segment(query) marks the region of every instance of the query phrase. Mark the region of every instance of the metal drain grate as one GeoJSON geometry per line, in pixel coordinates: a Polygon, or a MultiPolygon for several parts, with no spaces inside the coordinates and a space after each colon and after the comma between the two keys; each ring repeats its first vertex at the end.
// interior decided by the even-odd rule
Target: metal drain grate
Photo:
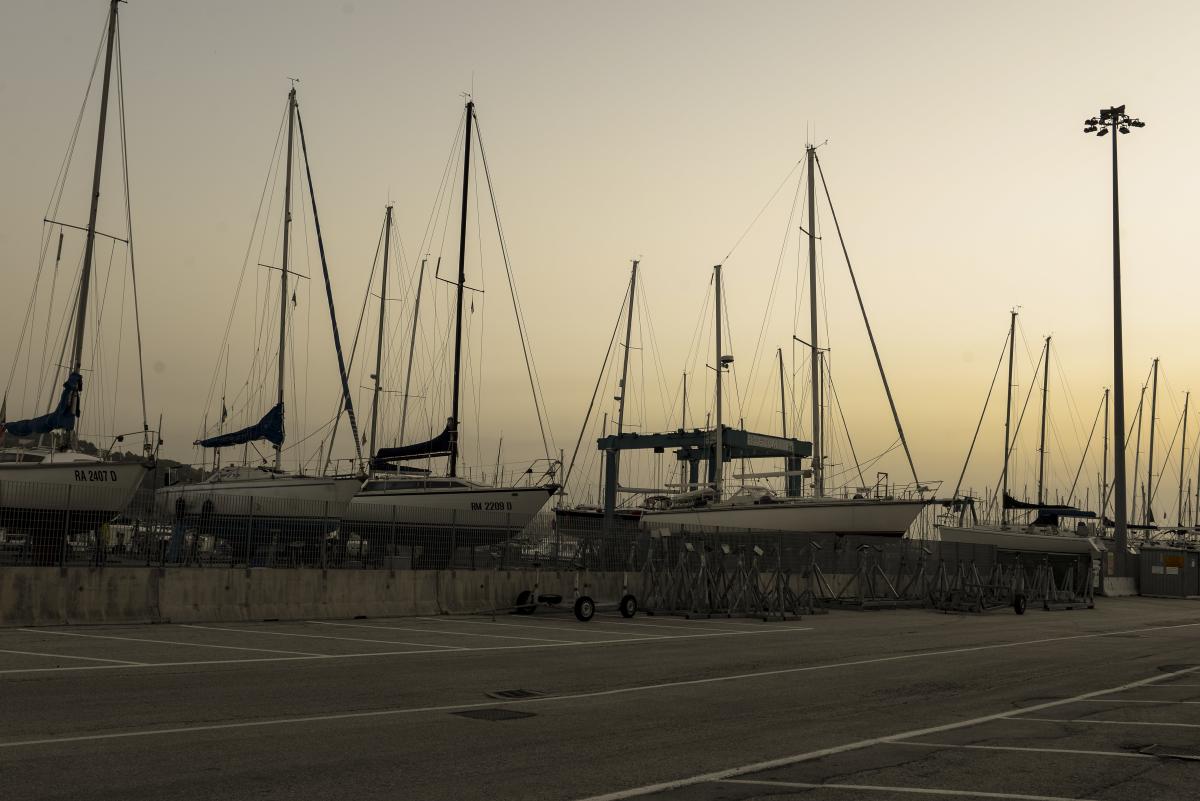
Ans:
{"type": "Polygon", "coordinates": [[[497,708],[483,708],[481,709],[469,710],[452,713],[452,714],[463,717],[480,720],[497,721],[513,720],[534,717],[535,713],[497,708]]]}
{"type": "Polygon", "coordinates": [[[522,689],[513,689],[496,691],[485,693],[489,697],[501,700],[510,700],[534,698],[543,696],[547,693],[540,691],[520,688],[522,689]]]}

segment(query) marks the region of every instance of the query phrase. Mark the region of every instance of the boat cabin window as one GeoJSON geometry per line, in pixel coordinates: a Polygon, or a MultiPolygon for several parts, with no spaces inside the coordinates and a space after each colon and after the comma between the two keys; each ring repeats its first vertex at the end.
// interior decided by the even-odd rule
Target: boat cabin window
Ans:
{"type": "Polygon", "coordinates": [[[13,463],[18,462],[35,463],[39,463],[44,460],[44,456],[37,454],[18,452],[5,452],[0,454],[0,463],[13,463]]]}
{"type": "Polygon", "coordinates": [[[449,489],[465,487],[465,482],[453,478],[437,479],[416,478],[412,479],[379,479],[370,481],[364,489],[368,491],[415,491],[435,489],[449,489]]]}

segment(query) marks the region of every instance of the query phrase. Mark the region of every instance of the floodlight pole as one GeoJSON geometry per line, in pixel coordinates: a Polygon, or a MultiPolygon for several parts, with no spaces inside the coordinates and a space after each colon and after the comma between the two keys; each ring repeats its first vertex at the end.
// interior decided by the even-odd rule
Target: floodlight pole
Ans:
{"type": "Polygon", "coordinates": [[[1113,402],[1114,474],[1114,534],[1117,553],[1116,571],[1120,576],[1125,574],[1127,547],[1127,492],[1125,454],[1125,423],[1120,248],[1119,204],[1118,133],[1128,133],[1128,124],[1143,128],[1144,123],[1126,115],[1124,106],[1116,106],[1101,111],[1099,118],[1092,118],[1086,121],[1085,133],[1112,134],[1112,208],[1113,260],[1113,348],[1114,370],[1113,402]]]}

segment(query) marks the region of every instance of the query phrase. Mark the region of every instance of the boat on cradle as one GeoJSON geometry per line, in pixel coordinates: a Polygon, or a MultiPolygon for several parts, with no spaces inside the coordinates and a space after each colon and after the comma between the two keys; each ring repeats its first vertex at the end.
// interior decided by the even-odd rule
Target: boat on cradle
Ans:
{"type": "Polygon", "coordinates": [[[782,531],[804,534],[823,533],[853,534],[898,537],[902,537],[928,503],[921,499],[812,497],[796,498],[779,495],[766,488],[742,488],[726,499],[688,507],[671,498],[669,508],[648,511],[642,519],[647,525],[710,526],[782,531]]]}
{"type": "MultiPolygon", "coordinates": [[[[115,76],[121,76],[119,49],[114,47],[118,34],[118,1],[112,0],[106,21],[104,67],[89,216],[84,233],[84,250],[71,321],[62,341],[63,352],[57,363],[64,366],[43,371],[54,383],[65,375],[57,404],[38,417],[7,422],[8,389],[0,406],[0,438],[17,440],[14,446],[0,448],[0,527],[34,533],[50,559],[70,534],[92,530],[125,511],[154,462],[154,448],[146,419],[145,392],[141,383],[143,451],[141,459],[117,461],[107,453],[88,453],[81,449],[78,429],[84,394],[83,374],[96,368],[85,365],[84,343],[93,339],[87,327],[91,283],[95,267],[95,242],[97,225],[110,93],[115,76]]],[[[56,278],[63,254],[64,229],[81,230],[78,226],[44,220],[43,255],[55,252],[54,273],[56,278]],[[53,233],[57,233],[57,249],[52,249],[53,233]]],[[[53,207],[58,209],[65,183],[65,170],[56,189],[53,207]]],[[[125,243],[132,266],[132,236],[111,239],[125,243]]],[[[139,334],[139,382],[142,375],[139,334]]],[[[120,118],[122,142],[126,123],[120,118]]],[[[113,446],[124,440],[123,435],[114,438],[113,446]]],[[[36,293],[29,306],[36,309],[36,293]]]]}
{"type": "MultiPolygon", "coordinates": [[[[458,476],[462,437],[461,411],[464,323],[464,294],[466,287],[466,254],[473,151],[472,138],[477,121],[473,99],[465,104],[458,267],[455,289],[454,340],[451,388],[451,412],[441,433],[425,441],[375,449],[375,434],[382,367],[380,360],[384,331],[386,276],[380,294],[380,325],[377,345],[371,440],[371,474],[349,504],[343,529],[350,535],[370,541],[373,554],[392,553],[396,546],[416,547],[419,560],[428,566],[448,566],[457,548],[492,545],[517,537],[560,488],[554,479],[558,464],[547,456],[548,467],[537,480],[526,484],[490,485],[458,476]],[[446,458],[445,475],[438,475],[429,470],[409,467],[402,463],[446,458]]],[[[419,308],[419,293],[413,323],[398,442],[403,442],[407,424],[408,403],[419,308]]],[[[391,207],[387,208],[384,241],[390,243],[391,207]]],[[[525,336],[524,327],[518,318],[519,335],[525,336]]],[[[490,189],[490,177],[484,160],[485,176],[490,189]]],[[[533,478],[533,467],[525,472],[533,478]]]]}
{"type": "Polygon", "coordinates": [[[232,465],[221,468],[200,482],[172,485],[160,489],[156,494],[160,510],[173,514],[198,513],[207,516],[213,515],[239,517],[252,515],[259,518],[339,518],[362,483],[361,478],[311,475],[276,470],[267,466],[232,465]]]}
{"type": "Polygon", "coordinates": [[[1045,448],[1050,350],[1050,337],[1046,338],[1041,357],[1043,367],[1041,420],[1036,502],[1020,501],[1009,494],[1009,466],[1013,440],[1012,417],[1013,358],[1015,345],[1017,313],[1015,309],[1010,312],[1010,323],[1007,340],[1008,356],[1008,388],[1006,399],[1004,455],[1001,483],[1001,520],[1000,524],[982,523],[975,519],[974,499],[958,497],[961,487],[956,487],[953,498],[945,504],[951,511],[936,522],[936,529],[942,542],[993,546],[1002,551],[1050,555],[1055,554],[1085,555],[1096,559],[1107,550],[1102,538],[1095,536],[1095,529],[1082,522],[1097,519],[1095,513],[1068,505],[1044,503],[1045,483],[1045,448]],[[1013,512],[1034,513],[1034,520],[1025,524],[1009,521],[1013,512]],[[1060,524],[1065,519],[1077,519],[1080,523],[1077,532],[1065,531],[1060,524]]]}
{"type": "Polygon", "coordinates": [[[938,531],[943,542],[970,544],[991,545],[1002,551],[1045,554],[1068,554],[1087,555],[1096,559],[1108,549],[1100,538],[1093,536],[1083,536],[1063,531],[1055,524],[1030,525],[981,525],[967,526],[939,525],[938,531]]]}
{"type": "MultiPolygon", "coordinates": [[[[819,168],[815,145],[806,148],[807,164],[809,289],[811,330],[809,342],[795,338],[811,350],[812,434],[810,470],[801,470],[799,455],[787,459],[788,494],[782,496],[765,487],[743,487],[726,496],[723,492],[722,464],[732,459],[727,450],[728,435],[741,433],[722,426],[722,375],[734,358],[724,353],[721,330],[721,266],[715,268],[716,397],[715,408],[716,423],[704,447],[709,454],[720,454],[718,463],[709,467],[710,487],[699,486],[687,493],[660,499],[642,515],[641,526],[696,526],[770,530],[798,534],[827,533],[902,537],[930,502],[924,495],[930,489],[919,481],[862,302],[858,299],[901,443],[915,482],[902,491],[885,487],[861,488],[840,498],[830,495],[826,486],[822,408],[824,351],[819,344],[819,323],[816,239],[815,177],[819,168]],[[804,496],[799,485],[805,475],[812,477],[811,494],[804,496]]],[[[780,354],[781,395],[783,390],[783,366],[780,354]]]]}
{"type": "MultiPolygon", "coordinates": [[[[281,253],[276,404],[256,423],[232,432],[215,434],[196,441],[194,445],[214,451],[212,473],[199,482],[171,484],[156,491],[157,513],[181,526],[217,536],[235,553],[251,553],[251,543],[267,536],[272,543],[307,546],[303,559],[310,562],[318,558],[320,540],[334,532],[351,499],[362,483],[362,474],[332,475],[288,471],[283,466],[283,447],[285,440],[285,390],[287,383],[288,314],[294,298],[289,292],[289,276],[293,274],[291,263],[292,178],[298,167],[294,159],[297,131],[308,188],[339,367],[343,404],[349,416],[356,449],[360,447],[353,403],[349,392],[320,225],[295,86],[288,93],[286,114],[287,136],[281,253]],[[220,450],[264,440],[274,448],[273,464],[244,464],[219,467],[220,450]]],[[[221,400],[221,425],[226,419],[225,399],[221,400]]]]}

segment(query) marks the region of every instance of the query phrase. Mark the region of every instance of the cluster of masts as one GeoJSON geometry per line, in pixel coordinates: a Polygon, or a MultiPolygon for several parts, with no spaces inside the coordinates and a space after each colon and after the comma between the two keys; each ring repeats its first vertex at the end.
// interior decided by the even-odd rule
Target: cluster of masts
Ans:
{"type": "MultiPolygon", "coordinates": [[[[724,424],[724,376],[734,360],[724,349],[721,264],[715,266],[714,418],[712,427],[699,442],[681,430],[678,442],[681,458],[709,461],[708,482],[680,481],[687,488],[703,485],[710,491],[661,511],[664,522],[700,521],[706,524],[849,533],[902,534],[929,499],[917,473],[817,157],[815,145],[807,145],[807,240],[811,326],[807,341],[797,338],[811,353],[811,444],[787,439],[786,407],[783,403],[783,437],[763,448],[752,444],[748,432],[731,429],[724,424]],[[819,173],[896,427],[917,490],[914,497],[829,498],[822,414],[823,364],[819,325],[816,238],[816,177],[819,173]],[[729,499],[723,483],[724,464],[737,451],[745,458],[785,457],[789,475],[801,457],[811,457],[812,494],[808,497],[729,499]],[[741,434],[737,443],[726,439],[741,434]]],[[[288,95],[288,106],[275,405],[253,426],[199,440],[196,444],[213,449],[265,439],[274,446],[274,465],[267,478],[255,475],[228,478],[218,471],[210,481],[227,481],[222,490],[264,491],[282,476],[287,350],[294,154],[297,131],[304,164],[338,360],[343,405],[353,434],[360,474],[344,478],[349,490],[398,503],[444,503],[451,493],[478,496],[479,504],[511,509],[518,487],[484,487],[459,480],[464,299],[474,101],[466,101],[465,124],[450,412],[443,431],[425,442],[403,444],[418,306],[414,318],[399,445],[384,449],[378,441],[384,325],[389,248],[385,248],[372,394],[368,456],[363,457],[346,362],[341,344],[294,81],[288,95]],[[445,456],[447,481],[435,487],[421,469],[422,479],[363,480],[373,473],[405,473],[397,464],[409,459],[426,459],[445,456]]],[[[117,32],[118,0],[111,0],[94,170],[83,265],[77,292],[67,381],[59,408],[40,418],[10,424],[13,433],[73,432],[79,411],[88,302],[93,265],[108,104],[117,32]]],[[[1124,548],[1126,527],[1125,432],[1120,283],[1119,213],[1117,204],[1116,135],[1113,142],[1114,329],[1114,499],[1118,548],[1124,548]]],[[[604,516],[610,522],[616,513],[621,450],[648,446],[630,442],[626,433],[625,407],[628,384],[630,335],[639,261],[633,261],[615,438],[605,437],[598,445],[606,453],[604,516]]],[[[1009,334],[1009,398],[1006,410],[1004,465],[1001,482],[1004,523],[1009,522],[1009,458],[1012,451],[1012,381],[1016,315],[1013,310],[1009,334]]],[[[1126,133],[1145,124],[1117,105],[1085,121],[1084,133],[1126,133]]],[[[1045,344],[1036,509],[1045,509],[1045,438],[1050,337],[1045,344]]],[[[1147,525],[1151,522],[1158,364],[1155,359],[1147,488],[1143,509],[1147,525]]],[[[343,495],[331,479],[301,475],[294,486],[343,495]]],[[[539,491],[557,492],[555,464],[539,491]]],[[[1183,516],[1183,451],[1181,447],[1179,518],[1183,516]]],[[[390,237],[393,212],[387,206],[384,237],[390,237]]],[[[1106,473],[1102,486],[1102,517],[1109,488],[1106,473]]],[[[172,494],[186,507],[186,486],[172,494]]],[[[1105,463],[1107,472],[1107,397],[1105,393],[1105,463]]],[[[1186,439],[1187,396],[1181,425],[1186,439]]]]}

